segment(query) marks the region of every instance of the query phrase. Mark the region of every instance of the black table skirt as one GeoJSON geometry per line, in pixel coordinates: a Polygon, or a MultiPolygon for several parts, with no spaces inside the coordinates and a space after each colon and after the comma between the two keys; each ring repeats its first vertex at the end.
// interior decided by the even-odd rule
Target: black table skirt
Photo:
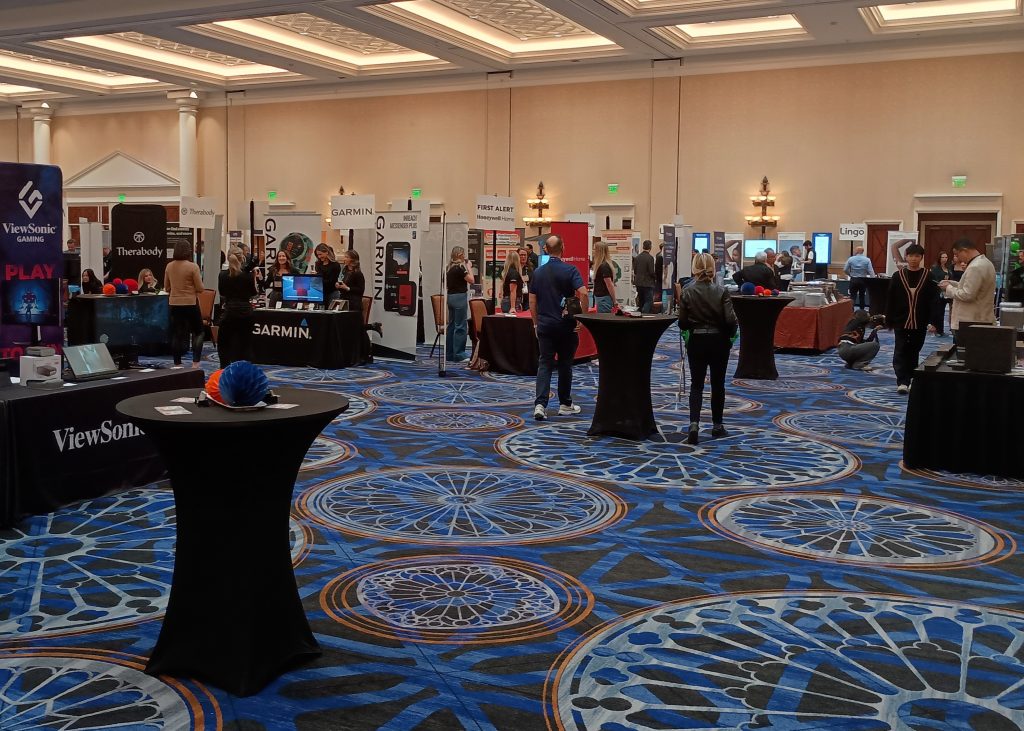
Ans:
{"type": "Polygon", "coordinates": [[[1024,460],[1021,456],[1020,437],[1022,430],[1021,406],[1024,402],[1024,377],[959,371],[953,371],[944,365],[935,371],[915,371],[906,416],[904,443],[904,463],[911,468],[941,470],[1024,479],[1024,460]],[[971,435],[969,441],[958,444],[956,435],[964,430],[971,435]]]}
{"type": "Polygon", "coordinates": [[[163,369],[150,373],[126,370],[124,380],[106,380],[68,386],[56,391],[41,391],[18,386],[0,389],[0,526],[11,526],[21,515],[46,513],[73,502],[97,497],[119,489],[147,484],[164,476],[164,466],[148,436],[137,432],[114,408],[118,401],[135,395],[203,385],[202,371],[163,369]]]}
{"type": "Polygon", "coordinates": [[[339,312],[257,309],[254,313],[253,356],[255,363],[330,369],[335,369],[366,364],[372,361],[370,339],[364,327],[361,312],[339,312]]]}
{"type": "MultiPolygon", "coordinates": [[[[508,317],[501,315],[491,315],[484,318],[480,336],[479,357],[488,364],[488,370],[499,373],[530,376],[536,376],[539,354],[538,345],[531,318],[523,317],[508,317]]],[[[579,355],[583,349],[578,347],[574,364],[592,360],[593,355],[579,355]]]]}
{"type": "Polygon", "coordinates": [[[599,363],[599,386],[594,418],[588,434],[613,436],[636,440],[644,440],[657,431],[651,399],[651,369],[654,352],[661,335],[677,319],[671,315],[660,315],[635,318],[604,314],[585,314],[576,317],[592,334],[598,349],[599,363]]]}
{"type": "Polygon", "coordinates": [[[874,315],[884,315],[887,307],[888,294],[891,280],[890,277],[865,277],[865,281],[868,299],[868,306],[869,314],[874,315]]]}
{"type": "Polygon", "coordinates": [[[740,331],[740,346],[738,363],[734,374],[736,378],[746,379],[773,380],[778,379],[778,372],[775,364],[774,349],[775,329],[780,313],[792,301],[792,297],[766,297],[733,295],[731,299],[738,319],[740,331]]]}
{"type": "Polygon", "coordinates": [[[254,694],[288,668],[321,653],[305,617],[292,569],[289,539],[289,516],[293,489],[303,458],[314,439],[349,403],[341,394],[307,389],[277,388],[281,403],[298,404],[295,408],[236,413],[217,406],[184,405],[191,415],[163,416],[154,410],[156,405],[171,405],[172,398],[197,394],[197,389],[135,398],[118,403],[118,411],[147,431],[165,461],[174,494],[177,519],[175,563],[168,607],[157,643],[147,666],[148,674],[194,677],[240,696],[254,694]],[[201,459],[205,444],[216,444],[217,459],[201,459]]]}

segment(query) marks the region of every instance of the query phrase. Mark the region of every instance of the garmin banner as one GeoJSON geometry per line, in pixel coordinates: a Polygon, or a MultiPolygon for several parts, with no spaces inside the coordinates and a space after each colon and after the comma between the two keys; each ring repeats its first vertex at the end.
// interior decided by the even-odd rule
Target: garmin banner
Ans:
{"type": "Polygon", "coordinates": [[[163,283],[164,270],[172,252],[168,252],[166,210],[163,206],[146,204],[118,204],[113,207],[111,213],[111,277],[124,279],[137,278],[141,269],[148,268],[152,270],[158,283],[163,283]]]}
{"type": "Polygon", "coordinates": [[[375,355],[413,361],[416,354],[418,287],[420,264],[419,211],[392,211],[377,213],[375,220],[375,231],[371,274],[363,270],[368,284],[372,281],[372,292],[368,292],[373,298],[370,321],[383,323],[383,339],[374,338],[373,351],[375,355]]]}
{"type": "Polygon", "coordinates": [[[268,266],[274,262],[279,250],[285,251],[296,274],[314,273],[315,257],[315,247],[322,242],[322,218],[319,214],[299,213],[269,213],[260,221],[265,238],[265,264],[268,266]]]}
{"type": "Polygon", "coordinates": [[[51,345],[60,351],[63,340],[61,305],[61,278],[63,274],[62,239],[63,230],[62,173],[58,167],[46,165],[0,163],[0,357],[12,358],[24,355],[23,344],[34,340],[37,334],[43,344],[51,345]]]}

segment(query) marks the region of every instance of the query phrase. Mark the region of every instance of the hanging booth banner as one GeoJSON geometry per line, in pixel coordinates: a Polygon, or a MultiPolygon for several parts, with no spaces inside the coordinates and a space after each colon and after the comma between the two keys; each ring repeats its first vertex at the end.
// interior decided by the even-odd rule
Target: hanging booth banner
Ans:
{"type": "Polygon", "coordinates": [[[373,252],[372,288],[373,306],[370,321],[383,323],[383,339],[374,343],[374,355],[414,361],[416,353],[418,286],[420,260],[419,211],[392,211],[377,213],[375,220],[375,238],[373,252]]]}
{"type": "Polygon", "coordinates": [[[662,290],[672,290],[677,279],[677,250],[676,227],[670,224],[662,225],[662,237],[664,242],[664,246],[662,251],[663,257],[662,279],[661,286],[662,290]]]}
{"type": "Polygon", "coordinates": [[[589,260],[589,228],[586,222],[551,222],[551,234],[562,237],[563,249],[562,261],[576,267],[585,283],[590,281],[589,260]]]}
{"type": "Polygon", "coordinates": [[[118,204],[113,207],[111,213],[111,265],[110,274],[112,278],[137,278],[141,269],[148,268],[152,270],[157,282],[162,283],[166,264],[174,251],[168,252],[166,209],[160,205],[138,204],[118,204]]]}
{"type": "MultiPolygon", "coordinates": [[[[588,224],[588,259],[592,260],[593,256],[593,244],[596,238],[598,238],[597,231],[597,214],[591,213],[579,213],[575,214],[570,214],[566,216],[566,220],[572,222],[583,222],[588,224]]],[[[543,243],[535,248],[537,254],[543,253],[543,243]]]]}
{"type": "Polygon", "coordinates": [[[215,218],[219,211],[219,202],[211,197],[201,197],[181,196],[179,223],[183,227],[198,229],[212,229],[215,224],[215,218]]]}
{"type": "Polygon", "coordinates": [[[726,232],[715,231],[712,235],[712,253],[715,257],[716,271],[716,281],[720,283],[723,281],[723,276],[726,257],[726,232]]]}
{"type": "Polygon", "coordinates": [[[742,232],[726,232],[725,237],[724,270],[723,277],[727,283],[732,281],[732,276],[742,268],[744,235],[742,232]]]}
{"type": "Polygon", "coordinates": [[[886,273],[891,276],[896,273],[897,270],[906,266],[905,251],[911,244],[918,243],[918,231],[889,231],[887,237],[887,252],[886,263],[887,261],[886,273]]]}
{"type": "Polygon", "coordinates": [[[374,216],[376,204],[375,195],[352,195],[342,196],[336,195],[331,197],[331,215],[330,228],[336,230],[349,230],[374,229],[374,216]]]}
{"type": "Polygon", "coordinates": [[[276,260],[278,250],[284,250],[290,259],[293,268],[297,274],[313,273],[316,260],[314,250],[321,240],[322,228],[322,219],[319,214],[297,213],[269,213],[262,219],[257,219],[257,224],[262,226],[265,239],[265,261],[268,265],[276,260]]]}
{"type": "Polygon", "coordinates": [[[62,239],[63,233],[62,174],[57,166],[11,163],[0,163],[0,358],[15,358],[24,354],[23,344],[32,341],[37,326],[42,344],[50,345],[60,352],[63,339],[61,297],[61,279],[63,272],[62,239]]]}

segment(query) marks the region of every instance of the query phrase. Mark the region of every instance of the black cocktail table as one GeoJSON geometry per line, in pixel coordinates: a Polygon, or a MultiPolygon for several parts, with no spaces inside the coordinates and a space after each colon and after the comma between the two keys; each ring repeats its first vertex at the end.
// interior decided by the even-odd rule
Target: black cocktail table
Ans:
{"type": "Polygon", "coordinates": [[[120,402],[116,410],[144,430],[164,460],[175,496],[177,531],[175,564],[168,607],[160,635],[146,669],[149,674],[183,676],[202,680],[240,696],[254,694],[287,669],[321,653],[304,613],[292,569],[289,540],[289,515],[293,489],[303,458],[316,436],[349,405],[347,399],[336,393],[307,389],[277,388],[280,404],[296,404],[293,408],[242,412],[190,404],[172,404],[174,398],[197,395],[198,388],[136,396],[120,402]],[[186,407],[189,415],[165,415],[155,411],[156,406],[186,407]]]}
{"type": "Polygon", "coordinates": [[[778,318],[783,309],[792,301],[792,297],[763,297],[747,295],[732,295],[731,300],[738,320],[740,332],[740,345],[739,358],[734,377],[742,379],[774,380],[778,378],[774,355],[774,334],[778,318]]]}
{"type": "Polygon", "coordinates": [[[891,281],[891,277],[886,276],[864,277],[868,300],[868,310],[870,315],[884,315],[886,311],[888,298],[888,293],[891,281]]]}
{"type": "Polygon", "coordinates": [[[650,315],[638,318],[604,314],[583,314],[575,316],[591,333],[598,349],[599,367],[599,387],[594,419],[587,434],[614,436],[635,440],[644,440],[657,431],[652,409],[650,378],[653,357],[659,338],[677,318],[671,315],[650,315]]]}

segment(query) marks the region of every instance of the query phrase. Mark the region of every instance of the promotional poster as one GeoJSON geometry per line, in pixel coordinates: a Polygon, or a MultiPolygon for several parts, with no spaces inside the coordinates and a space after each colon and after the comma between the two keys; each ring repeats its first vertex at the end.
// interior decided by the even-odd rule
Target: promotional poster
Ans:
{"type": "Polygon", "coordinates": [[[564,249],[562,257],[562,261],[576,267],[585,283],[590,282],[589,245],[589,228],[586,222],[552,222],[551,227],[551,234],[560,236],[562,240],[564,249]]]}
{"type": "Polygon", "coordinates": [[[284,250],[289,258],[296,274],[313,273],[316,260],[314,252],[317,245],[321,242],[323,221],[319,214],[288,213],[269,213],[262,222],[262,229],[265,239],[265,263],[274,262],[279,249],[284,250]]]}
{"type": "Polygon", "coordinates": [[[140,271],[145,268],[151,269],[158,282],[163,283],[164,270],[172,252],[168,252],[167,235],[167,215],[164,206],[152,204],[117,204],[111,209],[111,232],[110,277],[115,278],[137,278],[140,271]]]}
{"type": "Polygon", "coordinates": [[[712,252],[715,257],[716,265],[716,281],[722,282],[723,269],[726,258],[725,252],[726,250],[726,236],[725,232],[715,231],[712,238],[712,252]]]}
{"type": "Polygon", "coordinates": [[[416,353],[418,287],[420,260],[419,211],[392,211],[376,213],[372,265],[372,276],[366,274],[368,282],[372,282],[373,305],[370,318],[371,322],[381,322],[383,327],[383,339],[374,342],[374,355],[414,361],[416,353]]]}
{"type": "Polygon", "coordinates": [[[1,163],[0,168],[0,358],[15,358],[24,354],[23,343],[30,342],[38,331],[42,344],[54,346],[59,352],[63,341],[60,280],[63,274],[62,237],[63,231],[62,174],[58,167],[29,164],[1,163]]]}
{"type": "Polygon", "coordinates": [[[918,243],[918,231],[888,231],[887,240],[886,274],[891,275],[895,274],[898,269],[906,266],[905,251],[911,244],[918,243]]]}
{"type": "Polygon", "coordinates": [[[662,237],[664,242],[663,255],[662,281],[661,286],[663,290],[672,290],[677,279],[677,249],[676,226],[669,224],[662,226],[662,237]]]}
{"type": "Polygon", "coordinates": [[[724,277],[725,281],[730,281],[733,275],[739,271],[743,265],[743,252],[744,234],[741,232],[726,232],[724,235],[725,240],[724,245],[724,277]]]}
{"type": "Polygon", "coordinates": [[[793,248],[796,247],[802,258],[803,250],[803,242],[807,239],[806,232],[778,232],[777,239],[777,254],[784,251],[792,253],[793,248]]]}

